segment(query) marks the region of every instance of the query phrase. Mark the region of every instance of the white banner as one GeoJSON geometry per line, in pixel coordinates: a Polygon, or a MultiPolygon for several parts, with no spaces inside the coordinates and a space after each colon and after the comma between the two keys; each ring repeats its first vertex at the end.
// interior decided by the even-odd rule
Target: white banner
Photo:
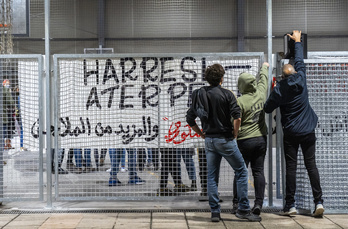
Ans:
{"type": "MultiPolygon", "coordinates": [[[[204,141],[192,131],[186,122],[185,116],[190,104],[192,91],[208,84],[204,80],[204,72],[206,67],[215,63],[220,63],[226,70],[223,87],[230,89],[237,93],[237,80],[240,73],[245,72],[257,74],[260,63],[260,56],[253,57],[243,56],[225,55],[221,56],[207,56],[167,57],[122,57],[94,59],[90,58],[82,59],[63,58],[59,59],[58,70],[59,74],[58,78],[59,114],[59,134],[62,147],[67,148],[99,148],[176,147],[203,147],[204,141]]],[[[32,126],[39,125],[35,120],[31,120],[32,126]]],[[[36,126],[32,129],[37,130],[36,126]]]]}

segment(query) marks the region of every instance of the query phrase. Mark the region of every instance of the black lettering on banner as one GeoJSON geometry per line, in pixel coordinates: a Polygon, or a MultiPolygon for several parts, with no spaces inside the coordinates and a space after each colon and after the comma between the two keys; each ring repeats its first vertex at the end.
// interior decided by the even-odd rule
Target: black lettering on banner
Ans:
{"type": "Polygon", "coordinates": [[[119,88],[119,85],[116,85],[116,86],[108,88],[102,91],[101,92],[102,95],[107,94],[105,93],[110,92],[108,103],[108,108],[112,108],[111,107],[114,96],[114,91],[119,88]]]}
{"type": "Polygon", "coordinates": [[[147,85],[149,86],[142,85],[141,90],[141,92],[139,92],[138,97],[142,99],[142,108],[145,109],[146,109],[147,106],[145,105],[147,104],[151,107],[157,107],[159,103],[158,99],[153,103],[152,103],[149,101],[159,95],[160,91],[161,93],[161,89],[158,85],[154,85],[154,84],[152,85],[147,85]],[[148,96],[147,93],[149,88],[154,88],[155,90],[155,92],[148,96]]]}
{"type": "Polygon", "coordinates": [[[93,87],[91,90],[87,100],[86,106],[86,110],[88,110],[90,106],[91,106],[95,103],[98,108],[101,109],[101,107],[98,96],[97,89],[96,87],[93,87]],[[93,100],[92,98],[93,96],[93,100]]]}
{"type": "Polygon", "coordinates": [[[205,77],[206,63],[206,58],[204,57],[201,59],[202,63],[202,79],[200,80],[205,81],[205,77]]]}
{"type": "Polygon", "coordinates": [[[119,80],[117,76],[116,71],[111,59],[107,59],[106,62],[104,72],[103,80],[103,84],[105,84],[105,82],[112,78],[114,78],[115,81],[118,85],[119,81],[119,80]],[[109,71],[111,71],[111,74],[109,74],[109,71]]]}
{"type": "Polygon", "coordinates": [[[86,118],[86,121],[88,129],[88,136],[92,135],[91,134],[91,125],[89,119],[90,118],[86,118]]]}
{"type": "Polygon", "coordinates": [[[253,66],[249,65],[229,65],[231,66],[226,66],[224,67],[225,71],[233,69],[249,69],[253,66]]]}
{"type": "Polygon", "coordinates": [[[141,62],[140,66],[143,70],[144,83],[145,82],[146,84],[148,81],[149,80],[153,82],[157,81],[158,79],[158,75],[157,75],[153,77],[149,74],[155,71],[158,67],[158,58],[154,57],[143,57],[143,61],[141,62]],[[147,69],[147,64],[149,60],[153,60],[154,61],[154,65],[148,70],[147,69]]]}
{"type": "Polygon", "coordinates": [[[31,134],[33,137],[34,138],[39,138],[39,130],[40,132],[39,125],[39,119],[37,119],[37,121],[33,123],[32,127],[31,128],[31,134]]]}
{"type": "Polygon", "coordinates": [[[82,129],[81,131],[81,128],[78,126],[76,126],[74,130],[70,133],[71,136],[75,136],[76,137],[80,135],[80,134],[84,134],[85,132],[85,125],[82,117],[80,117],[80,121],[82,129]]]}
{"type": "Polygon", "coordinates": [[[111,127],[108,125],[104,128],[100,122],[98,123],[97,124],[95,128],[95,133],[98,137],[102,137],[105,134],[110,134],[108,135],[112,134],[112,127],[111,127]]]}
{"type": "MultiPolygon", "coordinates": [[[[153,140],[157,138],[159,133],[159,129],[157,125],[152,126],[150,115],[149,117],[142,116],[143,130],[141,127],[137,129],[136,125],[134,123],[131,127],[133,132],[131,133],[130,125],[125,126],[124,128],[123,124],[119,124],[119,130],[114,131],[110,125],[103,126],[102,123],[98,122],[95,127],[94,132],[96,136],[101,137],[107,134],[114,134],[118,135],[123,134],[121,137],[123,140],[123,144],[129,144],[137,137],[145,136],[144,140],[148,142],[153,140]]],[[[86,119],[86,125],[83,116],[79,118],[81,124],[72,129],[71,124],[69,117],[59,118],[60,121],[65,127],[64,131],[59,134],[62,137],[73,136],[77,137],[82,134],[86,134],[86,132],[89,137],[91,134],[91,126],[88,116],[86,119]]],[[[39,119],[32,124],[31,130],[31,134],[33,138],[39,138],[39,119]]],[[[53,137],[54,135],[54,127],[55,126],[51,125],[50,130],[53,137]]],[[[44,130],[42,134],[47,134],[44,130]]]]}
{"type": "Polygon", "coordinates": [[[84,85],[87,86],[87,78],[90,76],[95,74],[96,76],[96,84],[99,84],[99,63],[97,59],[96,62],[96,69],[91,71],[87,71],[87,66],[86,59],[84,59],[83,62],[84,78],[84,85]]]}
{"type": "Polygon", "coordinates": [[[192,62],[196,63],[196,59],[192,57],[184,57],[181,62],[180,65],[181,70],[184,72],[186,72],[194,76],[192,78],[188,78],[185,74],[182,75],[182,79],[186,82],[193,82],[197,80],[197,74],[194,70],[186,69],[185,70],[184,66],[186,60],[194,61],[192,62]]]}
{"type": "Polygon", "coordinates": [[[172,108],[175,104],[175,99],[177,99],[181,97],[185,94],[187,90],[187,85],[186,87],[185,83],[174,83],[173,85],[172,83],[168,89],[168,94],[170,94],[170,105],[172,108]],[[178,94],[176,95],[174,94],[174,90],[177,86],[181,86],[182,87],[182,91],[178,94]]]}
{"type": "Polygon", "coordinates": [[[139,76],[135,76],[134,79],[131,75],[131,73],[133,73],[136,68],[136,63],[135,59],[131,57],[126,57],[128,58],[121,58],[120,63],[122,70],[122,82],[125,83],[126,81],[126,77],[133,81],[136,81],[138,77],[139,76]],[[126,71],[125,70],[125,64],[127,61],[131,61],[132,62],[132,66],[130,70],[126,71]]]}
{"type": "Polygon", "coordinates": [[[71,124],[69,118],[70,117],[65,117],[65,121],[63,118],[59,118],[60,122],[64,127],[65,131],[60,134],[59,135],[59,136],[64,137],[68,135],[69,135],[71,128],[71,124]]]}
{"type": "Polygon", "coordinates": [[[175,77],[171,77],[165,78],[164,75],[171,72],[174,72],[174,69],[171,69],[165,70],[165,64],[167,61],[171,61],[175,59],[172,57],[162,57],[161,59],[160,57],[161,65],[161,77],[160,82],[162,83],[174,81],[174,82],[176,81],[175,77]]]}
{"type": "MultiPolygon", "coordinates": [[[[159,133],[159,129],[158,125],[154,125],[152,129],[152,130],[155,134],[151,136],[151,118],[149,117],[147,117],[147,121],[149,132],[148,130],[148,135],[151,137],[147,137],[146,136],[145,141],[149,141],[148,142],[153,140],[156,139],[159,133]]],[[[145,116],[143,116],[143,121],[145,118],[145,116]]]]}
{"type": "Polygon", "coordinates": [[[121,92],[120,101],[121,99],[119,106],[120,109],[122,110],[126,108],[131,108],[135,107],[131,104],[125,104],[125,100],[129,98],[134,98],[134,96],[126,96],[126,88],[129,87],[134,87],[134,85],[123,85],[121,88],[121,92]]]}

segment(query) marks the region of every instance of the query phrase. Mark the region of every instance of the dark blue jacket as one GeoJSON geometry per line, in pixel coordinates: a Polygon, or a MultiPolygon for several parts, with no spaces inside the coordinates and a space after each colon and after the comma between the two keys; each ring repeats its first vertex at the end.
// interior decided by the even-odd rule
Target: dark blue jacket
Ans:
{"type": "Polygon", "coordinates": [[[318,121],[318,117],[310,106],[308,98],[308,92],[306,78],[306,70],[303,58],[303,48],[300,42],[295,42],[295,69],[296,73],[280,81],[273,90],[270,95],[264,106],[265,113],[270,113],[279,106],[280,108],[282,125],[284,134],[289,135],[299,136],[308,134],[314,131],[318,121]]]}

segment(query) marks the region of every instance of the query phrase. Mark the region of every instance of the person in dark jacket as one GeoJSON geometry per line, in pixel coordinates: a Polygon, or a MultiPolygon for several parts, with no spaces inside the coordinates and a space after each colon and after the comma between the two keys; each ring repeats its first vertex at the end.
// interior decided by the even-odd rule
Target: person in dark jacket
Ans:
{"type": "Polygon", "coordinates": [[[318,217],[322,217],[324,210],[323,205],[322,192],[319,174],[316,164],[315,157],[315,148],[316,142],[315,129],[317,125],[318,118],[314,111],[309,104],[306,77],[306,70],[303,58],[303,48],[301,42],[301,31],[294,30],[292,35],[288,34],[289,37],[295,41],[295,52],[294,67],[289,64],[284,65],[282,70],[283,78],[274,88],[264,106],[265,113],[270,113],[279,106],[281,114],[281,121],[283,128],[284,135],[283,140],[286,164],[286,203],[283,210],[282,215],[293,215],[297,213],[295,206],[296,176],[297,160],[298,150],[300,145],[304,157],[304,161],[310,181],[315,205],[313,216],[318,217]]]}
{"type": "Polygon", "coordinates": [[[221,87],[223,81],[223,77],[225,73],[224,68],[219,64],[214,64],[206,69],[205,74],[205,78],[208,82],[210,86],[203,87],[194,91],[192,95],[192,103],[186,115],[186,120],[190,127],[205,140],[205,149],[207,161],[208,173],[208,180],[207,185],[208,189],[209,203],[211,210],[211,222],[220,222],[220,210],[218,190],[218,184],[221,161],[224,157],[234,171],[237,179],[238,201],[239,206],[236,215],[239,218],[251,221],[261,221],[261,217],[251,213],[248,196],[248,171],[242,156],[238,148],[236,140],[241,122],[240,113],[241,111],[236,98],[232,91],[221,87]],[[208,117],[199,116],[203,127],[203,132],[198,126],[195,121],[198,115],[204,113],[208,114],[208,117]],[[197,105],[194,101],[202,101],[205,112],[198,112],[197,105]]]}

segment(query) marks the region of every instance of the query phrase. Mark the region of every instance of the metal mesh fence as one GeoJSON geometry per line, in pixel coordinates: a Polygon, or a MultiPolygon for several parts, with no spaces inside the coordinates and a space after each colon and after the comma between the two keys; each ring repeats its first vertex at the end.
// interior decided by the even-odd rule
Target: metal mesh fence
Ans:
{"type": "MultiPolygon", "coordinates": [[[[306,60],[307,76],[307,82],[308,86],[310,103],[318,116],[319,120],[316,130],[317,143],[316,148],[316,159],[322,184],[324,204],[327,210],[337,212],[346,212],[348,204],[348,182],[347,178],[348,174],[347,165],[348,161],[347,152],[348,126],[347,106],[348,98],[348,61],[344,59],[328,60],[317,60],[312,59],[306,60]]],[[[298,207],[305,209],[314,209],[313,198],[309,181],[303,160],[303,156],[299,153],[299,165],[297,173],[297,189],[296,200],[298,207]]]]}
{"type": "MultiPolygon", "coordinates": [[[[210,1],[206,0],[198,1],[187,0],[183,1],[172,0],[163,2],[159,2],[155,0],[126,0],[114,1],[110,0],[100,1],[104,3],[104,8],[99,7],[98,1],[90,0],[63,0],[59,1],[51,1],[51,11],[50,33],[52,53],[83,53],[84,48],[98,48],[100,44],[105,48],[114,48],[115,53],[145,53],[232,52],[236,51],[255,52],[267,52],[267,15],[266,0],[251,0],[247,1],[227,0],[210,1]],[[238,40],[245,44],[242,51],[238,46],[238,40]]],[[[308,51],[336,51],[347,50],[348,29],[346,25],[348,5],[346,0],[328,0],[320,1],[316,0],[296,1],[277,0],[272,2],[272,38],[274,52],[283,52],[283,35],[297,28],[308,35],[308,51]]],[[[29,38],[14,38],[14,53],[44,53],[44,0],[31,0],[30,3],[29,38]]]]}
{"type": "MultiPolygon", "coordinates": [[[[204,146],[204,141],[196,135],[186,123],[185,115],[190,103],[192,91],[206,84],[203,78],[204,68],[217,62],[224,66],[226,73],[223,86],[237,93],[237,79],[240,73],[245,72],[257,75],[263,57],[262,53],[247,53],[217,55],[211,54],[188,55],[144,56],[137,55],[129,57],[117,55],[82,56],[56,55],[57,71],[58,106],[59,132],[59,148],[65,151],[60,151],[64,156],[61,167],[70,173],[59,176],[56,196],[63,199],[68,198],[80,199],[101,198],[117,199],[122,198],[151,198],[164,195],[199,196],[206,181],[204,158],[204,151],[198,150],[204,146]],[[169,190],[163,190],[166,186],[169,190]]],[[[233,170],[223,160],[221,172],[220,195],[232,195],[233,170]]],[[[62,157],[58,155],[58,160],[62,157]]]]}
{"type": "Polygon", "coordinates": [[[2,56],[0,59],[1,79],[3,83],[1,90],[1,125],[3,129],[1,132],[1,145],[0,149],[1,159],[0,165],[1,193],[1,198],[18,200],[23,199],[37,199],[42,198],[42,181],[43,175],[42,158],[39,152],[39,138],[33,138],[33,125],[39,118],[39,77],[41,66],[41,60],[39,56],[18,58],[2,56]]]}

